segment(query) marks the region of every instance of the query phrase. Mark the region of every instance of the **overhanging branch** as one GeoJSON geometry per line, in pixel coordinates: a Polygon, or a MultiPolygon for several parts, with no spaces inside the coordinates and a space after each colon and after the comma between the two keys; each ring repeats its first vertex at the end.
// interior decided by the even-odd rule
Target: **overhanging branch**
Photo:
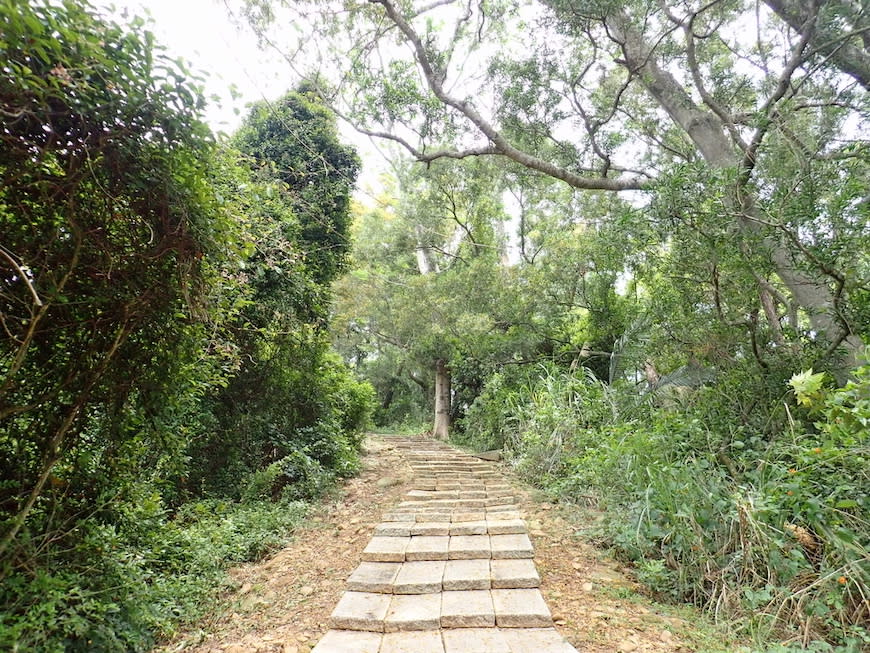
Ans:
{"type": "MultiPolygon", "coordinates": [[[[430,90],[439,101],[457,111],[472,123],[489,141],[492,145],[482,148],[476,148],[472,151],[504,156],[526,167],[563,181],[571,186],[579,189],[615,191],[642,190],[650,188],[651,182],[645,179],[629,178],[587,177],[558,166],[521,150],[508,141],[493,125],[482,116],[470,102],[462,100],[447,93],[443,85],[444,71],[436,70],[419,35],[398,10],[392,0],[369,0],[370,3],[381,5],[387,16],[404,35],[412,47],[430,90]]],[[[395,142],[403,142],[393,134],[395,142]]],[[[448,149],[441,157],[447,156],[448,149]]]]}

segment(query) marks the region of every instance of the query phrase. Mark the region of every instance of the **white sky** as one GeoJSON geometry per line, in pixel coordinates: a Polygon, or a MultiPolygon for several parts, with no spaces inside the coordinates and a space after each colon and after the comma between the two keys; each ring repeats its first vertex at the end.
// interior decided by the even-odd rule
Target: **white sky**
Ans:
{"type": "MultiPolygon", "coordinates": [[[[158,43],[165,47],[171,56],[184,58],[192,70],[208,73],[204,83],[206,97],[218,95],[220,102],[209,100],[205,118],[214,131],[230,133],[239,126],[249,103],[263,99],[273,100],[295,86],[298,79],[279,53],[271,49],[259,49],[256,37],[246,24],[235,25],[223,0],[91,0],[96,7],[106,10],[113,6],[122,24],[135,15],[152,18],[151,28],[158,43]],[[239,97],[233,101],[230,87],[234,85],[239,97]],[[120,13],[125,11],[130,15],[126,21],[120,13]]],[[[376,191],[378,174],[387,166],[369,140],[340,122],[342,138],[356,147],[364,163],[357,195],[361,202],[376,191]]]]}
{"type": "Polygon", "coordinates": [[[151,14],[156,41],[166,47],[171,56],[182,56],[194,70],[209,73],[205,83],[207,96],[214,94],[221,96],[220,104],[210,101],[206,119],[215,131],[231,131],[240,124],[247,103],[263,98],[274,99],[293,86],[296,81],[276,53],[259,50],[255,37],[247,26],[237,27],[231,20],[222,0],[95,0],[96,6],[102,8],[115,7],[117,12],[128,11],[130,16],[151,14]],[[232,101],[229,87],[234,84],[241,95],[238,100],[232,101]],[[234,108],[240,111],[240,115],[234,115],[234,108]]]}

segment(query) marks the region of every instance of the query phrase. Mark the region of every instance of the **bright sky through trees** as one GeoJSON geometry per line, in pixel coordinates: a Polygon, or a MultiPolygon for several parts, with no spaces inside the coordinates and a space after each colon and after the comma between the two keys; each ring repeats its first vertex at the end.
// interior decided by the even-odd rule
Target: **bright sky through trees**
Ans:
{"type": "Polygon", "coordinates": [[[118,15],[151,17],[157,42],[166,47],[172,56],[180,56],[190,63],[195,71],[205,71],[208,75],[205,84],[206,95],[218,95],[219,101],[209,100],[206,119],[213,129],[230,132],[240,124],[245,104],[262,99],[273,99],[285,92],[293,80],[287,78],[286,69],[277,53],[259,49],[255,38],[247,24],[236,26],[223,2],[209,0],[97,0],[97,6],[108,9],[114,6],[118,15]],[[234,101],[231,90],[235,86],[239,96],[234,101]]]}
{"type": "MultiPolygon", "coordinates": [[[[166,47],[171,56],[183,57],[195,73],[206,72],[204,86],[207,99],[206,120],[213,130],[231,133],[239,126],[249,104],[261,100],[274,100],[298,82],[296,73],[288,66],[281,53],[269,48],[259,48],[255,34],[244,20],[235,21],[230,8],[220,0],[94,0],[95,5],[113,12],[123,21],[139,15],[153,22],[152,29],[159,44],[166,47]]],[[[353,143],[366,163],[361,174],[359,186],[363,194],[371,194],[376,187],[380,158],[369,140],[344,123],[338,122],[343,140],[353,143]]]]}

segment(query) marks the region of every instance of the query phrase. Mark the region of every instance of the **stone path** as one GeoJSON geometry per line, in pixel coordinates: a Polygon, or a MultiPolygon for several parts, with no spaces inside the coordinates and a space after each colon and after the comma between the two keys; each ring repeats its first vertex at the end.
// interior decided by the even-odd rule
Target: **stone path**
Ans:
{"type": "Polygon", "coordinates": [[[389,437],[390,443],[403,451],[414,472],[413,488],[393,511],[386,513],[362,555],[362,561],[348,579],[347,588],[331,616],[331,628],[311,653],[568,653],[577,651],[553,628],[550,612],[538,588],[540,579],[534,564],[534,551],[514,493],[493,464],[461,452],[441,442],[428,439],[389,437]]]}

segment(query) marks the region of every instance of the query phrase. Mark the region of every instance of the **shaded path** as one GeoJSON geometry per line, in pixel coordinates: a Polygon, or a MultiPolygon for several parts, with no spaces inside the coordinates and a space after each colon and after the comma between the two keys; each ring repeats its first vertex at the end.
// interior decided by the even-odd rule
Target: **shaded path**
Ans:
{"type": "Polygon", "coordinates": [[[538,588],[540,579],[534,564],[534,552],[519,506],[519,500],[494,465],[431,439],[381,436],[403,452],[414,473],[412,488],[397,508],[384,514],[362,556],[362,561],[347,581],[347,588],[331,615],[331,628],[314,649],[314,653],[569,653],[576,650],[554,629],[551,614],[538,588]]]}

